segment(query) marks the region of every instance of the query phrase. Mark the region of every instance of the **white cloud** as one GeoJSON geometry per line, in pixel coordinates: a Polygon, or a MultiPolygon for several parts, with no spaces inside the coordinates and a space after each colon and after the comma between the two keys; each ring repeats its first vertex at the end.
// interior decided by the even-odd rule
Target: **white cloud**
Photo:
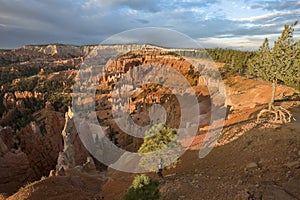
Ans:
{"type": "Polygon", "coordinates": [[[82,5],[86,8],[90,8],[94,6],[104,7],[109,8],[116,8],[124,6],[126,6],[132,9],[136,10],[140,10],[153,12],[157,12],[159,9],[158,5],[157,4],[161,1],[155,0],[150,0],[152,1],[146,0],[90,0],[82,5]]]}
{"type": "Polygon", "coordinates": [[[268,24],[264,24],[261,26],[266,27],[272,27],[277,25],[273,23],[266,23],[268,24]]]}
{"type": "MultiPolygon", "coordinates": [[[[277,40],[280,35],[281,34],[267,34],[263,35],[250,35],[242,36],[224,35],[216,37],[200,38],[196,40],[203,46],[205,46],[209,48],[213,48],[222,46],[224,48],[229,48],[247,50],[257,50],[262,44],[265,38],[268,38],[270,46],[272,47],[275,40],[277,40]]],[[[300,39],[300,35],[298,34],[294,36],[295,40],[299,40],[300,39]]]]}
{"type": "Polygon", "coordinates": [[[300,15],[300,11],[296,11],[292,12],[291,11],[287,11],[285,12],[278,12],[270,13],[262,15],[257,16],[253,16],[245,18],[234,18],[230,19],[230,20],[238,22],[252,22],[264,20],[270,19],[282,16],[295,15],[300,15]]]}
{"type": "Polygon", "coordinates": [[[260,43],[260,41],[254,41],[253,38],[246,36],[242,36],[244,37],[227,37],[229,38],[223,37],[215,37],[201,38],[197,40],[201,45],[202,46],[208,47],[210,48],[221,47],[225,48],[244,49],[253,50],[259,47],[260,43]]]}
{"type": "Polygon", "coordinates": [[[205,10],[203,8],[199,8],[193,7],[195,8],[179,8],[174,10],[175,14],[176,12],[179,13],[183,13],[190,12],[194,13],[201,14],[205,13],[205,10]]]}

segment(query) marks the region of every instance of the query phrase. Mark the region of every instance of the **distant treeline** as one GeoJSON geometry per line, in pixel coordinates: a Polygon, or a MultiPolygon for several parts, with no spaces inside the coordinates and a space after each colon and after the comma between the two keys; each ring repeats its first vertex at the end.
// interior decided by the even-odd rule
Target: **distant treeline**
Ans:
{"type": "Polygon", "coordinates": [[[209,58],[216,62],[224,63],[224,67],[220,69],[223,77],[230,75],[240,75],[252,78],[256,78],[271,82],[276,74],[276,80],[281,83],[299,90],[300,88],[300,42],[293,41],[293,27],[286,26],[282,36],[275,43],[275,48],[273,49],[269,48],[267,39],[258,51],[243,51],[239,50],[215,48],[213,49],[191,49],[174,51],[177,54],[184,57],[209,58]]]}
{"type": "Polygon", "coordinates": [[[225,63],[223,70],[224,73],[235,74],[245,75],[247,72],[247,63],[249,59],[249,58],[253,57],[255,53],[254,52],[229,49],[214,48],[212,49],[194,49],[180,50],[176,50],[174,51],[175,55],[179,55],[185,57],[193,57],[198,58],[211,59],[216,62],[220,62],[225,63]]]}
{"type": "Polygon", "coordinates": [[[220,62],[225,63],[224,70],[225,73],[233,74],[246,75],[248,70],[247,69],[247,63],[250,58],[254,56],[255,53],[253,52],[248,51],[244,51],[228,49],[215,48],[213,49],[206,49],[206,50],[209,54],[212,60],[216,62],[220,62]]]}

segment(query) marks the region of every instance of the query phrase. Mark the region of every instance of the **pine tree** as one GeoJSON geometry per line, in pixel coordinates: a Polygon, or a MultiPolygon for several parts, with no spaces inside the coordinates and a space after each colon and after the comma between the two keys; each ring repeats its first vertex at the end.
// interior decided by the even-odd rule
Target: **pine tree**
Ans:
{"type": "Polygon", "coordinates": [[[297,85],[294,85],[288,84],[294,81],[298,78],[298,89],[300,89],[299,85],[300,67],[299,65],[300,55],[299,41],[296,42],[293,37],[295,29],[294,28],[297,24],[299,22],[295,21],[291,26],[285,25],[285,26],[280,38],[274,43],[274,47],[272,51],[272,62],[274,66],[272,71],[273,75],[273,79],[277,84],[277,80],[280,80],[286,84],[293,86],[297,88],[297,85]]]}
{"type": "Polygon", "coordinates": [[[173,168],[177,165],[179,156],[182,150],[181,144],[176,141],[177,136],[177,132],[171,129],[163,124],[157,124],[152,127],[149,131],[146,131],[145,135],[144,142],[138,151],[138,153],[143,154],[143,156],[140,161],[140,165],[144,168],[150,171],[154,172],[158,172],[165,167],[169,168],[173,168]]]}
{"type": "Polygon", "coordinates": [[[270,75],[270,67],[268,66],[272,66],[271,61],[271,50],[269,46],[269,43],[268,38],[265,38],[264,42],[263,43],[258,50],[253,58],[249,60],[249,65],[250,63],[249,69],[249,73],[252,75],[257,76],[263,79],[264,80],[270,81],[269,77],[270,75]]]}
{"type": "Polygon", "coordinates": [[[299,46],[299,42],[295,42],[293,38],[294,31],[294,27],[297,25],[297,21],[290,26],[286,24],[282,33],[278,40],[274,42],[274,47],[272,48],[269,47],[269,43],[267,37],[255,56],[251,59],[249,59],[249,70],[250,74],[263,79],[264,80],[272,82],[272,93],[268,108],[268,110],[262,110],[258,116],[258,120],[263,113],[270,112],[275,114],[275,120],[279,119],[284,122],[290,121],[291,115],[289,112],[281,107],[274,107],[275,96],[276,92],[276,87],[279,80],[284,83],[289,85],[292,83],[295,87],[299,86],[299,68],[299,58],[300,54],[299,46]]]}

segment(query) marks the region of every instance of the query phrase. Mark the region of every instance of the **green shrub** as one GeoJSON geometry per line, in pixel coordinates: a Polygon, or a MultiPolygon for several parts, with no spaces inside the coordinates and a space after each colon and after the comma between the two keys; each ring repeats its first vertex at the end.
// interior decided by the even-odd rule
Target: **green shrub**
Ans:
{"type": "Polygon", "coordinates": [[[142,174],[144,175],[136,176],[135,178],[127,192],[124,197],[124,200],[158,200],[160,195],[158,188],[158,181],[155,181],[150,178],[146,175],[142,174]]]}

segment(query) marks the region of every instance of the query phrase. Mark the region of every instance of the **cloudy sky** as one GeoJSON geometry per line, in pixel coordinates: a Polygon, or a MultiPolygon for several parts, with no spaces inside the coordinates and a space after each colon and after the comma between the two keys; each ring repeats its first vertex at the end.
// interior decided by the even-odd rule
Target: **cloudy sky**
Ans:
{"type": "MultiPolygon", "coordinates": [[[[281,32],[284,24],[290,24],[296,20],[300,20],[300,1],[294,0],[283,1],[277,0],[242,0],[238,1],[220,0],[0,0],[0,48],[16,48],[26,44],[66,43],[79,45],[86,44],[98,44],[107,38],[115,34],[131,29],[149,27],[160,27],[178,31],[185,34],[199,42],[203,47],[217,47],[256,50],[266,36],[271,40],[277,38],[281,32]]],[[[296,38],[299,36],[300,25],[297,25],[296,38]]]]}

